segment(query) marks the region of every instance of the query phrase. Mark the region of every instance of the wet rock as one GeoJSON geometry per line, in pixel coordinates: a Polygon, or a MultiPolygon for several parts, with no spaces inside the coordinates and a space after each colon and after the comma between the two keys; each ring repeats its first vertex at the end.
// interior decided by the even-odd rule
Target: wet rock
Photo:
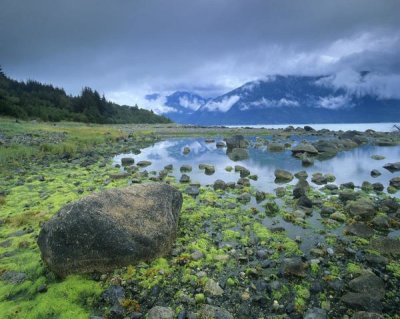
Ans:
{"type": "Polygon", "coordinates": [[[199,319],[234,319],[234,318],[231,313],[229,313],[226,309],[219,307],[208,305],[203,305],[199,312],[199,319]]]}
{"type": "Polygon", "coordinates": [[[247,148],[248,146],[248,141],[246,141],[242,135],[236,135],[226,139],[225,140],[227,147],[228,150],[238,149],[243,148],[247,148]]]}
{"type": "Polygon", "coordinates": [[[306,142],[303,142],[299,144],[291,150],[293,155],[303,154],[305,153],[311,155],[316,155],[318,154],[318,150],[311,144],[306,142]]]}
{"type": "Polygon", "coordinates": [[[396,212],[400,207],[400,203],[399,203],[393,198],[388,198],[381,200],[379,203],[379,209],[384,212],[389,213],[396,213],[396,212]]]}
{"type": "Polygon", "coordinates": [[[371,312],[359,311],[360,312],[356,312],[351,318],[352,319],[383,319],[385,318],[381,315],[380,314],[371,312]]]}
{"type": "Polygon", "coordinates": [[[197,250],[195,251],[191,254],[191,259],[196,261],[204,258],[204,254],[201,251],[197,250]]]}
{"type": "Polygon", "coordinates": [[[127,177],[131,175],[127,172],[118,172],[120,173],[111,174],[109,175],[110,179],[115,180],[122,179],[127,177]]]}
{"type": "Polygon", "coordinates": [[[179,181],[181,183],[189,183],[190,181],[190,177],[186,174],[182,174],[182,175],[179,181]]]}
{"type": "Polygon", "coordinates": [[[304,277],[305,275],[305,265],[300,258],[285,258],[283,261],[282,267],[282,271],[285,276],[291,276],[304,277]]]}
{"type": "Polygon", "coordinates": [[[356,200],[359,196],[359,194],[355,192],[347,190],[346,190],[339,193],[339,199],[343,202],[352,201],[356,200]]]}
{"type": "Polygon", "coordinates": [[[274,152],[281,152],[285,150],[285,146],[284,145],[279,143],[271,142],[270,144],[269,142],[267,149],[269,150],[267,151],[274,152]]]}
{"type": "Polygon", "coordinates": [[[378,255],[367,255],[366,254],[365,259],[369,264],[376,265],[387,265],[388,261],[388,259],[382,256],[378,255]]]}
{"type": "Polygon", "coordinates": [[[246,148],[235,148],[228,152],[227,153],[228,157],[233,161],[237,161],[244,160],[248,158],[249,158],[249,154],[246,148]]]}
{"type": "Polygon", "coordinates": [[[94,194],[65,206],[51,219],[43,225],[38,238],[38,243],[44,263],[59,276],[63,277],[71,273],[84,273],[96,271],[100,272],[107,271],[143,260],[148,260],[166,254],[170,249],[175,240],[177,225],[182,202],[182,194],[174,188],[166,184],[158,183],[149,183],[147,184],[139,184],[120,189],[112,189],[94,194]]]}
{"type": "Polygon", "coordinates": [[[251,198],[251,195],[248,193],[244,193],[240,195],[237,198],[238,201],[241,202],[245,203],[250,202],[251,198]]]}
{"type": "Polygon", "coordinates": [[[250,175],[250,171],[246,168],[242,166],[238,165],[234,165],[236,166],[234,168],[235,172],[239,172],[240,173],[240,177],[246,177],[250,175]]]}
{"type": "Polygon", "coordinates": [[[388,170],[393,173],[394,172],[400,171],[400,162],[397,162],[393,163],[388,163],[383,166],[383,168],[384,168],[388,170]]]}
{"type": "Polygon", "coordinates": [[[111,305],[115,305],[120,303],[125,297],[125,291],[123,287],[116,285],[112,285],[104,291],[102,295],[102,299],[107,303],[111,305]]]}
{"type": "Polygon", "coordinates": [[[384,189],[384,188],[383,184],[379,183],[373,183],[372,186],[373,190],[378,192],[382,192],[384,189]]]}
{"type": "Polygon", "coordinates": [[[169,307],[156,306],[152,308],[151,308],[147,314],[147,319],[174,319],[175,317],[175,312],[169,307]]]}
{"type": "Polygon", "coordinates": [[[208,139],[205,139],[205,142],[209,144],[216,142],[215,141],[215,139],[210,138],[206,138],[208,139]]]}
{"type": "Polygon", "coordinates": [[[312,144],[317,150],[319,154],[318,158],[324,159],[331,158],[335,156],[340,150],[340,149],[335,141],[320,140],[312,144]]]}
{"type": "Polygon", "coordinates": [[[375,169],[373,169],[370,174],[372,178],[373,176],[374,178],[380,176],[381,174],[381,172],[379,170],[375,169]]]}
{"type": "Polygon", "coordinates": [[[250,186],[250,182],[249,179],[245,178],[240,178],[237,182],[238,185],[246,187],[246,186],[250,186]]]}
{"type": "Polygon", "coordinates": [[[351,202],[346,205],[346,209],[353,218],[360,220],[367,220],[373,218],[376,212],[376,209],[374,204],[371,200],[363,198],[351,202]]]}
{"type": "Polygon", "coordinates": [[[372,221],[372,224],[378,229],[388,229],[390,226],[390,219],[385,215],[377,215],[379,216],[374,217],[372,221]]]}
{"type": "Polygon", "coordinates": [[[345,227],[344,229],[344,233],[350,235],[356,236],[364,238],[368,238],[372,237],[374,233],[373,229],[364,223],[360,222],[355,222],[357,223],[354,223],[345,227]]]}
{"type": "Polygon", "coordinates": [[[167,164],[169,165],[164,166],[164,169],[168,171],[174,170],[173,169],[173,165],[171,164],[167,164]]]}
{"type": "Polygon", "coordinates": [[[303,318],[306,319],[327,319],[327,311],[323,309],[319,308],[312,308],[306,311],[308,312],[305,313],[303,318]]]}
{"type": "Polygon", "coordinates": [[[314,173],[312,176],[312,177],[311,181],[316,184],[319,185],[327,184],[328,183],[328,179],[326,175],[324,175],[321,173],[314,173]]]}
{"type": "Polygon", "coordinates": [[[208,175],[213,175],[215,172],[215,167],[212,165],[205,165],[204,168],[205,174],[208,175]]]}
{"type": "Polygon", "coordinates": [[[377,251],[384,255],[387,255],[400,256],[400,240],[393,238],[385,237],[381,237],[376,239],[371,240],[370,246],[372,249],[377,251]]]}
{"type": "Polygon", "coordinates": [[[121,158],[121,165],[124,166],[129,166],[134,164],[135,162],[133,158],[129,157],[124,157],[126,158],[121,158]]]}
{"type": "Polygon", "coordinates": [[[338,190],[338,186],[334,184],[327,184],[322,188],[330,191],[332,191],[330,192],[336,191],[338,190]]]}
{"type": "Polygon", "coordinates": [[[365,180],[362,184],[361,189],[366,192],[370,192],[373,188],[372,189],[372,184],[370,182],[366,181],[365,180]]]}
{"type": "Polygon", "coordinates": [[[381,299],[385,296],[385,285],[382,279],[372,273],[365,273],[349,282],[349,287],[352,291],[360,293],[370,293],[374,295],[374,297],[381,299]]]}
{"type": "Polygon", "coordinates": [[[227,186],[226,187],[226,183],[222,180],[219,179],[215,181],[213,187],[214,190],[225,190],[227,186]]]}
{"type": "Polygon", "coordinates": [[[194,197],[198,196],[200,191],[198,186],[188,186],[185,191],[185,193],[194,197]]]}
{"type": "Polygon", "coordinates": [[[395,177],[390,180],[390,186],[394,187],[396,189],[400,189],[400,175],[399,177],[395,177]]]}
{"type": "Polygon", "coordinates": [[[226,145],[223,141],[220,141],[216,142],[216,147],[218,148],[222,148],[226,147],[226,145]]]}
{"type": "Polygon", "coordinates": [[[151,161],[143,160],[141,161],[139,161],[136,165],[140,167],[146,167],[151,165],[152,163],[151,161]]]}
{"type": "Polygon", "coordinates": [[[308,173],[305,171],[300,171],[294,174],[294,175],[297,179],[302,180],[302,179],[305,180],[308,178],[308,173]]]}
{"type": "Polygon", "coordinates": [[[316,130],[310,126],[306,125],[305,127],[304,125],[304,130],[307,132],[312,132],[316,130]]]}
{"type": "Polygon", "coordinates": [[[22,272],[10,271],[6,271],[0,276],[0,280],[5,281],[11,284],[15,284],[13,285],[19,284],[23,282],[27,279],[27,275],[26,274],[22,272]]]}
{"type": "Polygon", "coordinates": [[[373,155],[372,154],[371,159],[377,160],[381,160],[385,159],[385,156],[379,155],[373,155]]]}
{"type": "Polygon", "coordinates": [[[294,178],[292,174],[289,172],[285,170],[280,169],[276,169],[274,173],[276,179],[275,180],[276,183],[281,183],[290,182],[294,178]]]}
{"type": "Polygon", "coordinates": [[[275,189],[276,196],[279,197],[284,197],[286,193],[286,189],[283,187],[279,187],[275,189]]]}
{"type": "Polygon", "coordinates": [[[355,187],[354,183],[352,182],[346,182],[348,183],[344,183],[340,185],[340,188],[343,189],[354,189],[355,187]]]}
{"type": "Polygon", "coordinates": [[[265,200],[266,196],[266,193],[261,191],[256,191],[256,193],[255,197],[257,202],[261,202],[261,201],[265,200]]]}
{"type": "Polygon", "coordinates": [[[377,297],[370,293],[361,293],[347,292],[341,299],[342,302],[346,304],[350,307],[354,309],[372,311],[381,311],[382,307],[382,305],[381,301],[377,297]]]}
{"type": "Polygon", "coordinates": [[[204,287],[204,291],[212,295],[213,296],[219,296],[223,295],[224,291],[217,282],[212,279],[209,279],[206,283],[204,287]]]}
{"type": "Polygon", "coordinates": [[[186,146],[185,148],[184,146],[182,153],[185,155],[189,154],[191,152],[190,148],[186,146]]]}
{"type": "Polygon", "coordinates": [[[324,217],[328,217],[334,213],[335,211],[336,210],[332,207],[323,206],[321,209],[320,214],[320,215],[324,217]]]}
{"type": "Polygon", "coordinates": [[[305,154],[303,154],[300,159],[301,159],[302,163],[302,165],[307,167],[310,166],[314,165],[314,159],[310,157],[305,154]]]}
{"type": "Polygon", "coordinates": [[[301,196],[298,200],[297,205],[301,207],[310,208],[312,208],[313,204],[313,202],[305,195],[301,196]]]}
{"type": "Polygon", "coordinates": [[[180,172],[191,172],[192,170],[192,166],[190,165],[182,165],[180,168],[180,172]]]}

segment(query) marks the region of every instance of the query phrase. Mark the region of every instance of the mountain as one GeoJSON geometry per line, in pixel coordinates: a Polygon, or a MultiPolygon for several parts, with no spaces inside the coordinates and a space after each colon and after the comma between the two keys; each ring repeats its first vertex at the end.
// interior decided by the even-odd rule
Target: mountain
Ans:
{"type": "MultiPolygon", "coordinates": [[[[172,94],[165,97],[164,105],[168,107],[169,111],[164,114],[169,118],[174,121],[178,123],[191,123],[193,115],[200,107],[204,105],[210,100],[193,93],[182,91],[177,91],[172,94]]],[[[151,94],[144,97],[149,101],[154,101],[161,98],[161,94],[151,94]]]]}
{"type": "MultiPolygon", "coordinates": [[[[396,99],[383,98],[369,92],[352,91],[344,88],[338,88],[332,85],[332,76],[277,76],[268,77],[264,79],[250,82],[223,95],[212,99],[206,99],[196,96],[197,101],[201,101],[201,107],[189,110],[181,105],[176,107],[179,116],[174,118],[172,112],[165,114],[180,123],[210,125],[224,125],[281,124],[320,123],[350,123],[373,122],[387,122],[400,121],[400,100],[396,99]]],[[[368,71],[360,74],[361,80],[368,75],[368,71]]],[[[189,92],[185,92],[186,96],[191,96],[189,92]]]]}
{"type": "Polygon", "coordinates": [[[47,84],[43,84],[36,81],[19,82],[8,77],[4,74],[0,67],[0,115],[9,116],[21,119],[40,119],[46,121],[70,121],[100,123],[167,123],[171,122],[168,118],[154,114],[152,111],[141,109],[137,107],[123,106],[108,101],[96,91],[86,87],[79,96],[73,96],[67,95],[63,89],[57,88],[47,84]]]}

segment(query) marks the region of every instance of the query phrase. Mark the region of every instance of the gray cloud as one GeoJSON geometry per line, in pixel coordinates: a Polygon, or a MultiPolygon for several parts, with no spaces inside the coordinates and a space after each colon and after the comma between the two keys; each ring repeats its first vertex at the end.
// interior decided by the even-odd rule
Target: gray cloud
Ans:
{"type": "MultiPolygon", "coordinates": [[[[400,2],[396,0],[342,0],[332,1],[310,0],[297,1],[287,0],[205,0],[190,1],[184,0],[122,0],[110,1],[88,0],[83,1],[39,0],[34,1],[2,0],[0,15],[0,63],[8,74],[19,79],[33,78],[65,87],[68,92],[75,94],[84,86],[88,85],[105,93],[107,97],[122,103],[145,105],[144,94],[155,92],[166,94],[175,90],[192,90],[205,96],[215,96],[251,80],[271,74],[318,74],[339,73],[331,85],[342,86],[354,86],[352,71],[367,70],[375,71],[377,75],[367,80],[378,94],[389,96],[393,93],[392,86],[388,81],[398,81],[400,68],[398,56],[400,31],[400,2]]],[[[158,105],[147,105],[154,108],[158,105]]]]}

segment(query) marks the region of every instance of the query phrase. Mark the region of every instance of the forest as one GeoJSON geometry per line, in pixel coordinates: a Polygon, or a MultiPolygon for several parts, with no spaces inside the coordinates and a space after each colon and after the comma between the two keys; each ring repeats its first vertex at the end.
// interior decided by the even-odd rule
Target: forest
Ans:
{"type": "Polygon", "coordinates": [[[166,117],[157,115],[153,111],[140,108],[137,105],[133,106],[121,105],[108,101],[105,97],[95,90],[88,87],[83,88],[80,95],[76,96],[69,95],[62,89],[49,84],[44,84],[34,80],[22,81],[17,81],[7,76],[0,67],[0,115],[12,117],[25,120],[32,119],[55,122],[62,121],[70,121],[91,123],[112,124],[137,123],[169,123],[172,121],[166,117]]]}

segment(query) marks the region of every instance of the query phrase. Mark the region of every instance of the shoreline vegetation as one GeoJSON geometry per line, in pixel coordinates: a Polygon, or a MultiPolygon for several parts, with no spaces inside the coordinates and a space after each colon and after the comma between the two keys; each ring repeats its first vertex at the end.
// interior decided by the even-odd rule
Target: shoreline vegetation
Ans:
{"type": "MultiPolygon", "coordinates": [[[[140,150],[162,139],[190,136],[227,138],[234,135],[257,136],[257,143],[266,143],[264,137],[275,136],[283,140],[293,135],[306,136],[310,135],[339,138],[352,148],[368,143],[397,147],[400,143],[400,137],[397,133],[316,131],[307,129],[262,129],[197,127],[169,124],[108,125],[62,122],[16,121],[10,118],[0,118],[0,313],[3,318],[78,318],[160,318],[162,312],[172,318],[301,318],[308,315],[312,318],[399,318],[398,307],[400,300],[400,205],[397,188],[400,184],[393,183],[392,194],[365,185],[340,185],[333,187],[334,181],[324,185],[315,184],[305,173],[291,172],[298,181],[297,185],[277,184],[276,193],[266,193],[251,186],[251,168],[231,169],[239,181],[229,186],[220,181],[212,185],[199,185],[195,181],[179,182],[165,170],[157,172],[147,171],[134,164],[126,167],[115,167],[111,160],[114,155],[124,153],[138,154],[140,150]],[[155,181],[167,182],[183,193],[183,206],[180,214],[177,237],[171,254],[148,262],[142,262],[102,274],[71,275],[63,279],[58,278],[42,264],[37,239],[42,223],[48,220],[67,204],[99,191],[125,187],[133,183],[150,183],[155,181]],[[280,220],[318,236],[319,240],[306,249],[302,244],[308,238],[291,238],[286,229],[264,225],[265,219],[280,220]],[[319,220],[318,229],[311,223],[314,218],[319,220]]],[[[215,166],[215,171],[228,168],[215,166]]]]}

